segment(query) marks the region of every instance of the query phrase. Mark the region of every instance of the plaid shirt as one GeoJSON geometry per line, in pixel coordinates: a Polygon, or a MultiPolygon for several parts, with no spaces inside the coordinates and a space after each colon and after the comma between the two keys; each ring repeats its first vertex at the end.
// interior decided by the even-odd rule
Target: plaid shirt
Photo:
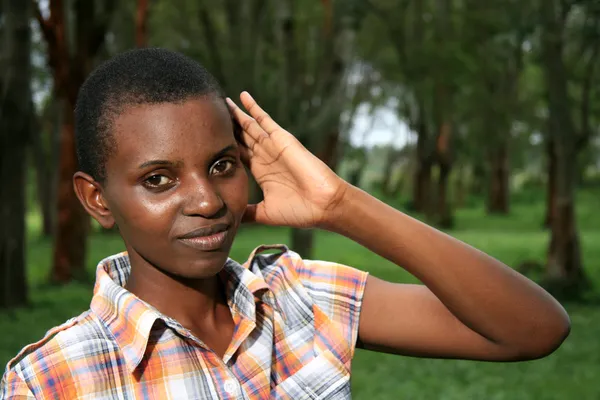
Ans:
{"type": "Polygon", "coordinates": [[[41,341],[26,347],[7,366],[0,390],[1,400],[15,397],[45,399],[341,399],[350,397],[350,368],[357,337],[359,317],[367,273],[345,266],[328,262],[304,260],[283,246],[262,246],[255,250],[243,266],[229,258],[221,274],[226,283],[226,294],[235,325],[233,338],[223,358],[218,357],[188,330],[173,319],[164,315],[123,288],[130,272],[129,258],[125,252],[108,258],[99,263],[90,310],[49,331],[41,341]],[[276,254],[259,254],[261,250],[271,248],[282,250],[276,254]]]}

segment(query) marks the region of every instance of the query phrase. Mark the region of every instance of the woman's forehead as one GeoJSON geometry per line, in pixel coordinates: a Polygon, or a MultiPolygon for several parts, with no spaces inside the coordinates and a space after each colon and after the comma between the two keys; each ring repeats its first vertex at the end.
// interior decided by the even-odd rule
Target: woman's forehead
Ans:
{"type": "Polygon", "coordinates": [[[175,160],[196,159],[208,157],[227,146],[235,143],[230,115],[223,102],[214,99],[202,98],[179,103],[146,104],[127,107],[115,120],[113,127],[113,136],[115,148],[111,155],[111,163],[115,162],[121,167],[142,163],[152,159],[166,159],[175,160]]]}
{"type": "Polygon", "coordinates": [[[224,105],[210,99],[194,99],[180,103],[143,104],[126,108],[115,120],[113,131],[115,141],[118,147],[124,147],[130,151],[137,150],[162,149],[167,150],[175,147],[183,150],[200,143],[206,148],[210,148],[214,144],[233,138],[233,127],[228,111],[224,105]]]}

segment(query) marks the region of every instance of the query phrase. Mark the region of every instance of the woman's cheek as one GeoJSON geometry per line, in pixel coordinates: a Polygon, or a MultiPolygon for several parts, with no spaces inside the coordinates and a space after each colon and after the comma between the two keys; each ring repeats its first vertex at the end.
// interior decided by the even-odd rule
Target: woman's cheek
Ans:
{"type": "Polygon", "coordinates": [[[165,198],[150,198],[150,196],[140,196],[131,198],[132,202],[128,208],[125,218],[130,224],[142,227],[146,230],[150,227],[160,227],[162,224],[168,230],[174,212],[176,212],[177,204],[177,197],[165,198]]]}
{"type": "Polygon", "coordinates": [[[237,220],[241,220],[248,203],[248,177],[243,167],[239,169],[241,170],[236,174],[235,179],[232,179],[230,184],[227,185],[224,189],[227,194],[227,202],[228,207],[235,216],[237,220]]]}

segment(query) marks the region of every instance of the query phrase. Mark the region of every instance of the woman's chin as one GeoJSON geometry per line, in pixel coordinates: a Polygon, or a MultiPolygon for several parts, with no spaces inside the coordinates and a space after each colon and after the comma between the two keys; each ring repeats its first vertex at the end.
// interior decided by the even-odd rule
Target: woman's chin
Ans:
{"type": "Polygon", "coordinates": [[[212,252],[207,256],[197,258],[193,260],[181,264],[177,271],[172,271],[177,275],[185,279],[206,279],[214,276],[221,272],[228,258],[228,252],[222,251],[217,252],[212,252]]]}

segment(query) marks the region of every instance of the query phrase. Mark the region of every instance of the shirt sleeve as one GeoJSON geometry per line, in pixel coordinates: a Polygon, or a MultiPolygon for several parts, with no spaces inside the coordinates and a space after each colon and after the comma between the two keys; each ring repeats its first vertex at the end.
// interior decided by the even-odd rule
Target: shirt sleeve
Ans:
{"type": "Polygon", "coordinates": [[[5,400],[34,400],[35,397],[25,382],[14,369],[8,369],[4,375],[0,384],[0,399],[5,400]]]}
{"type": "Polygon", "coordinates": [[[358,334],[360,315],[366,282],[368,273],[346,265],[326,261],[302,260],[295,263],[298,276],[314,302],[341,330],[351,349],[351,355],[354,355],[358,334]]]}

